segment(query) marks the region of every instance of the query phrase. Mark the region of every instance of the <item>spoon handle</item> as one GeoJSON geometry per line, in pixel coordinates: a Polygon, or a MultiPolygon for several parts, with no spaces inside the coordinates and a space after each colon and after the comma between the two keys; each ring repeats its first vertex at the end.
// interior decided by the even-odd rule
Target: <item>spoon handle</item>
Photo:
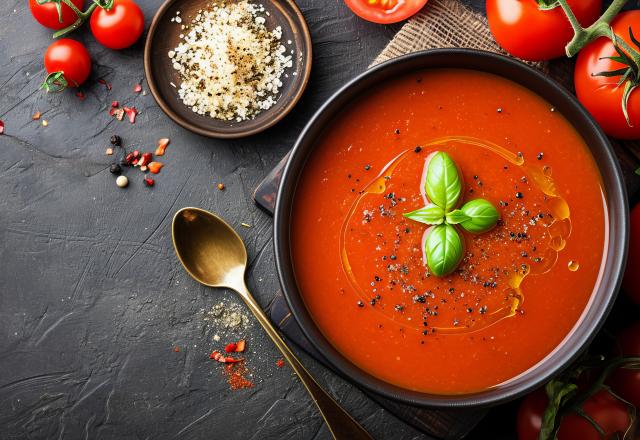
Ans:
{"type": "Polygon", "coordinates": [[[334,438],[338,440],[346,439],[351,440],[370,440],[373,438],[327,393],[321,387],[298,360],[294,353],[290,350],[279,334],[253,297],[245,285],[237,291],[264,329],[296,373],[316,404],[334,438]]]}

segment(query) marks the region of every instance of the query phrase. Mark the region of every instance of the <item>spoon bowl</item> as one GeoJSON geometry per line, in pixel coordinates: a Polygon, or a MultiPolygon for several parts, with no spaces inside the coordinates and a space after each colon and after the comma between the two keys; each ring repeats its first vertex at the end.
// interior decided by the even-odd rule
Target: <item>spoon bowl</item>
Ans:
{"type": "Polygon", "coordinates": [[[182,208],[175,214],[172,225],[172,240],[178,258],[188,273],[197,281],[207,286],[229,288],[237,292],[296,373],[316,404],[334,438],[358,440],[371,439],[367,432],[328,394],[320,386],[299,361],[285,343],[253,297],[246,286],[244,279],[247,262],[247,253],[243,241],[236,231],[221,218],[210,212],[197,208],[182,208]]]}

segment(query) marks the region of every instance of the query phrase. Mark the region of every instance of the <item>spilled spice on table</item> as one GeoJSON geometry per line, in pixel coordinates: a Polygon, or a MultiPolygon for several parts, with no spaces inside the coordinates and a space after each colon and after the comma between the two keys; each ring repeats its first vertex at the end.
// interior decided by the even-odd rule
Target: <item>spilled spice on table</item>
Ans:
{"type": "Polygon", "coordinates": [[[244,361],[242,362],[225,364],[224,369],[224,373],[227,377],[227,382],[232,390],[235,390],[251,388],[255,385],[250,379],[246,378],[251,375],[244,361]]]}

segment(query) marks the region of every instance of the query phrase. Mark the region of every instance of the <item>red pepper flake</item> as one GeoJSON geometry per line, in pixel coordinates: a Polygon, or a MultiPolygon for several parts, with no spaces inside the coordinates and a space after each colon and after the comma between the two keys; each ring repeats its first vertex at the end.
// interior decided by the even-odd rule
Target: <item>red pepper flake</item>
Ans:
{"type": "Polygon", "coordinates": [[[163,166],[165,165],[160,162],[149,162],[151,163],[147,164],[149,171],[154,174],[158,174],[163,166]]]}
{"type": "Polygon", "coordinates": [[[32,120],[39,120],[41,116],[41,112],[39,111],[35,112],[32,116],[32,120]]]}
{"type": "Polygon", "coordinates": [[[119,103],[118,101],[114,101],[111,103],[111,107],[113,108],[117,108],[119,107],[119,103]]]}
{"type": "Polygon", "coordinates": [[[282,359],[278,359],[276,362],[276,364],[278,368],[282,368],[285,364],[284,360],[282,359]]]}
{"type": "Polygon", "coordinates": [[[156,150],[155,151],[155,155],[158,156],[163,156],[165,153],[166,148],[168,145],[170,141],[168,138],[163,138],[158,140],[158,145],[156,150]]]}
{"type": "Polygon", "coordinates": [[[139,162],[138,161],[138,165],[143,166],[145,166],[149,164],[152,160],[152,154],[147,152],[148,153],[143,153],[139,162]]]}
{"type": "Polygon", "coordinates": [[[227,376],[227,381],[231,389],[235,390],[251,388],[254,386],[253,382],[245,377],[249,375],[249,371],[244,363],[230,363],[224,366],[224,372],[227,376]]]}
{"type": "Polygon", "coordinates": [[[154,179],[148,177],[144,179],[145,185],[149,187],[153,187],[155,183],[154,179]]]}
{"type": "Polygon", "coordinates": [[[237,363],[242,361],[245,359],[241,358],[225,357],[224,360],[225,363],[237,363]]]}
{"type": "Polygon", "coordinates": [[[228,343],[225,348],[225,352],[229,353],[236,352],[237,346],[237,344],[235,343],[228,343]]]}
{"type": "Polygon", "coordinates": [[[1,119],[0,121],[0,135],[4,134],[5,126],[3,121],[1,119]]]}
{"type": "Polygon", "coordinates": [[[135,107],[126,107],[126,106],[122,108],[128,117],[131,124],[134,124],[136,119],[136,115],[139,113],[135,107]]]}
{"type": "Polygon", "coordinates": [[[122,108],[112,107],[109,112],[109,115],[113,117],[114,116],[115,116],[117,120],[122,121],[124,117],[125,112],[124,111],[122,108]]]}
{"type": "Polygon", "coordinates": [[[99,84],[104,85],[108,91],[112,90],[112,84],[106,82],[106,80],[100,78],[97,80],[99,84]]]}
{"type": "Polygon", "coordinates": [[[245,340],[243,339],[242,339],[237,342],[235,352],[244,352],[246,344],[245,340]]]}
{"type": "Polygon", "coordinates": [[[86,99],[86,95],[81,91],[77,91],[79,92],[76,92],[76,96],[82,101],[84,101],[86,99]]]}
{"type": "Polygon", "coordinates": [[[135,161],[134,154],[132,153],[133,152],[129,153],[125,156],[125,160],[129,165],[133,164],[134,159],[135,161]]]}
{"type": "Polygon", "coordinates": [[[210,354],[209,358],[218,361],[222,356],[222,355],[219,351],[215,350],[210,354]]]}
{"type": "Polygon", "coordinates": [[[180,352],[180,348],[177,346],[175,346],[173,350],[173,351],[177,353],[178,352],[180,352]]]}
{"type": "Polygon", "coordinates": [[[140,84],[136,84],[133,90],[135,92],[133,93],[138,93],[142,92],[142,86],[140,84]]]}

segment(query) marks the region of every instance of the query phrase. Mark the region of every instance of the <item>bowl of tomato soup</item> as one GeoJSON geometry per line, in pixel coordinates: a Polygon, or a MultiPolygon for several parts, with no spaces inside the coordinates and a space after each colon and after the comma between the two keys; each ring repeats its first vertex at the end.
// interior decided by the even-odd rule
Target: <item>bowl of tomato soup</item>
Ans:
{"type": "MultiPolygon", "coordinates": [[[[617,292],[626,255],[628,212],[621,172],[606,137],[572,95],[545,75],[517,61],[486,52],[450,49],[409,54],[369,70],[339,90],[313,117],[300,136],[283,173],[275,214],[275,248],[279,276],[288,304],[307,337],[338,372],[367,389],[410,404],[439,407],[490,405],[512,399],[538,386],[563,369],[584,350],[607,316],[617,292]],[[458,264],[449,273],[437,275],[427,243],[433,227],[403,215],[435,202],[425,195],[427,165],[435,153],[446,153],[458,175],[459,192],[452,210],[480,199],[496,208],[498,218],[486,232],[470,233],[451,217],[450,229],[460,240],[458,264]]],[[[435,253],[452,246],[445,236],[435,253]]]]}

